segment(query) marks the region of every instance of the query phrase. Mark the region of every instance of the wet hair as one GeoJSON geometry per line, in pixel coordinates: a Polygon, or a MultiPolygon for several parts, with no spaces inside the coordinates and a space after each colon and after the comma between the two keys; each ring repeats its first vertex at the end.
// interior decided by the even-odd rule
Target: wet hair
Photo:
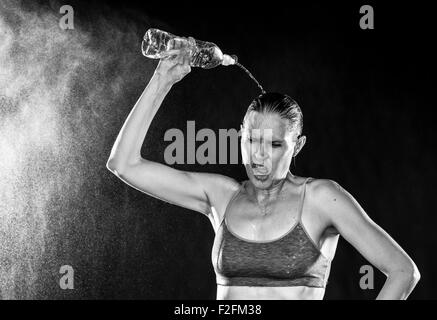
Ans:
{"type": "Polygon", "coordinates": [[[279,115],[282,119],[288,120],[288,129],[292,132],[295,137],[299,137],[302,133],[303,127],[303,115],[301,109],[295,100],[285,94],[278,93],[273,92],[263,93],[252,101],[247,110],[244,118],[244,122],[250,112],[253,111],[261,113],[275,113],[279,115]]]}

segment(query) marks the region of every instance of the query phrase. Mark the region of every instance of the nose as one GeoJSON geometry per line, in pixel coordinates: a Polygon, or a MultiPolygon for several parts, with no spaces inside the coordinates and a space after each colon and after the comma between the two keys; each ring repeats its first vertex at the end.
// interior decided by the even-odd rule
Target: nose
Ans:
{"type": "Polygon", "coordinates": [[[262,164],[269,156],[269,152],[268,148],[264,146],[264,143],[259,143],[255,145],[257,146],[252,147],[255,149],[253,153],[253,158],[254,162],[258,164],[262,164]]]}

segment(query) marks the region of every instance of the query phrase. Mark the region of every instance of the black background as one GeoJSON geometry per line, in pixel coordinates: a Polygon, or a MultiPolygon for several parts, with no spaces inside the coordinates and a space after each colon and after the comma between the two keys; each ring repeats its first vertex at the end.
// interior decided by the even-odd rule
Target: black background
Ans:
{"type": "MultiPolygon", "coordinates": [[[[93,30],[93,22],[102,17],[116,25],[125,20],[136,26],[138,42],[131,47],[139,51],[142,34],[150,27],[157,27],[176,34],[214,42],[226,53],[237,54],[240,62],[248,68],[267,90],[287,93],[301,105],[304,116],[304,132],[308,141],[291,169],[294,174],[335,180],[353,195],[370,216],[394,238],[416,262],[423,277],[410,297],[415,300],[436,298],[437,281],[433,271],[437,270],[435,230],[436,222],[434,200],[435,163],[434,90],[434,57],[431,8],[424,4],[376,3],[363,2],[318,4],[288,1],[284,3],[272,1],[241,3],[221,1],[175,3],[164,1],[68,1],[75,9],[76,24],[83,30],[93,30]],[[375,12],[375,30],[360,30],[360,5],[372,4],[375,12]]],[[[202,215],[154,199],[124,184],[103,167],[123,122],[147,83],[157,62],[139,56],[129,84],[115,103],[107,109],[104,143],[101,154],[90,160],[89,170],[100,173],[101,180],[88,182],[81,192],[84,209],[98,220],[93,227],[77,219],[67,220],[68,228],[59,229],[53,241],[59,245],[45,256],[45,268],[40,273],[38,297],[69,299],[215,299],[215,278],[210,258],[214,232],[208,219],[202,215]],[[64,292],[52,284],[58,275],[50,275],[58,266],[67,263],[75,267],[76,289],[64,292]],[[96,202],[85,200],[96,187],[102,200],[110,203],[103,208],[96,202]]],[[[220,67],[212,70],[195,69],[169,93],[151,125],[142,150],[143,157],[164,163],[164,132],[171,127],[185,131],[186,121],[196,120],[196,129],[238,128],[249,103],[259,92],[255,84],[237,67],[220,67]]],[[[375,269],[375,290],[360,290],[360,267],[368,263],[350,244],[340,239],[325,295],[325,299],[374,299],[383,284],[384,276],[375,269]]],[[[186,165],[173,166],[184,170],[222,173],[241,181],[247,179],[242,165],[186,165]]],[[[105,30],[99,29],[94,35],[97,46],[106,47],[98,33],[105,30]]],[[[53,9],[55,5],[41,2],[41,6],[53,9]]]]}

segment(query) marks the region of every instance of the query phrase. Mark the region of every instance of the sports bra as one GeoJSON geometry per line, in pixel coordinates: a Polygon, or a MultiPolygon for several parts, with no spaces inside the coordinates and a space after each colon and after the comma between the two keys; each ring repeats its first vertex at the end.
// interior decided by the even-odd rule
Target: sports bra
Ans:
{"type": "Polygon", "coordinates": [[[242,190],[243,184],[230,200],[226,208],[224,216],[215,236],[211,256],[217,284],[228,286],[262,286],[283,287],[292,286],[325,287],[330,270],[331,260],[324,256],[310,237],[301,221],[301,217],[306,188],[307,178],[304,183],[301,193],[297,222],[283,235],[271,241],[261,241],[244,239],[228,229],[226,222],[226,214],[231,204],[242,190]]]}

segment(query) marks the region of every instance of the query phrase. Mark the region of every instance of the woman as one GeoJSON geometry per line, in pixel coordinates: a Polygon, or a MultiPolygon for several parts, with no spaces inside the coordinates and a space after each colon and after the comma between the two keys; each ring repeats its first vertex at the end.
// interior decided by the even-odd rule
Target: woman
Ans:
{"type": "Polygon", "coordinates": [[[108,169],[129,185],[153,197],[202,213],[210,219],[216,234],[212,252],[212,260],[217,279],[217,299],[322,299],[339,235],[343,236],[351,244],[371,263],[386,275],[387,279],[377,298],[382,299],[406,299],[420,278],[417,267],[411,259],[391,237],[371,220],[353,197],[333,180],[305,178],[293,175],[289,170],[292,159],[300,152],[307,138],[302,135],[302,114],[298,105],[286,95],[267,93],[254,100],[248,109],[243,122],[241,143],[242,157],[249,179],[241,184],[229,177],[217,174],[180,171],[163,164],[150,161],[141,157],[140,149],[152,120],[166,95],[173,85],[190,72],[189,55],[185,48],[185,39],[173,41],[168,57],[160,61],[149,83],[126,120],[116,140],[107,164],[108,169]]]}

